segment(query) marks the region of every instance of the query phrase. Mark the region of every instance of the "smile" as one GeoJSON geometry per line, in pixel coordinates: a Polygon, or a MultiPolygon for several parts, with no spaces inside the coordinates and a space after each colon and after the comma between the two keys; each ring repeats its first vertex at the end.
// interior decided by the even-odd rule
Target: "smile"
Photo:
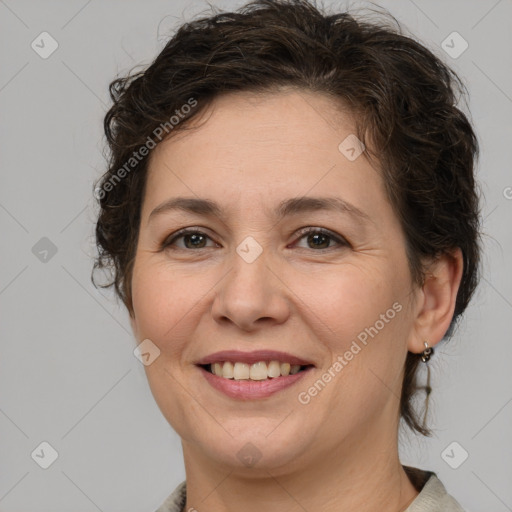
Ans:
{"type": "Polygon", "coordinates": [[[195,362],[207,382],[215,389],[232,398],[242,400],[250,400],[266,398],[291,386],[306,376],[315,366],[312,362],[290,353],[271,350],[258,350],[250,352],[246,352],[235,350],[227,350],[211,354],[195,362]]]}
{"type": "Polygon", "coordinates": [[[205,365],[205,369],[216,376],[236,380],[246,380],[259,381],[266,380],[283,376],[294,375],[308,367],[306,365],[302,366],[297,364],[283,363],[276,360],[271,361],[261,361],[251,364],[240,362],[233,362],[229,361],[221,362],[217,362],[209,365],[205,365]]]}

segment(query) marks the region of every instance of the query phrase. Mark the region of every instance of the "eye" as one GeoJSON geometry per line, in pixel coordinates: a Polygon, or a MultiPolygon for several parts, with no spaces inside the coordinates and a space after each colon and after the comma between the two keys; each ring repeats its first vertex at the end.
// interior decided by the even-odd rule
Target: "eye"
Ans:
{"type": "Polygon", "coordinates": [[[186,228],[175,233],[169,238],[165,239],[161,245],[161,249],[165,249],[175,244],[176,240],[183,239],[185,247],[176,247],[179,249],[201,249],[206,248],[205,243],[207,239],[211,238],[203,232],[197,229],[191,228],[186,228]]]}
{"type": "Polygon", "coordinates": [[[334,240],[338,245],[343,246],[349,246],[349,244],[344,238],[333,233],[325,229],[321,228],[305,228],[299,231],[300,236],[299,240],[303,238],[307,237],[307,243],[311,243],[314,248],[321,250],[330,249],[330,242],[334,240]]]}
{"type": "MultiPolygon", "coordinates": [[[[212,240],[207,234],[195,228],[185,228],[173,234],[162,242],[160,249],[162,250],[170,247],[176,245],[176,241],[183,239],[184,247],[177,246],[176,248],[185,250],[190,249],[202,249],[207,248],[206,244],[208,239],[212,240]]],[[[307,242],[312,244],[312,248],[323,250],[331,248],[332,240],[342,247],[351,245],[342,237],[322,228],[309,228],[305,228],[299,231],[300,236],[299,240],[307,236],[307,242]]],[[[214,246],[219,246],[214,241],[214,246]]]]}

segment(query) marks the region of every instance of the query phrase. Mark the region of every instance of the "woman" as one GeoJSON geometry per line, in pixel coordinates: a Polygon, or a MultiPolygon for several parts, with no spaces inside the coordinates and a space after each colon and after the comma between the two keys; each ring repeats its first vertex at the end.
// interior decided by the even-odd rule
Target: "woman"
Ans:
{"type": "Polygon", "coordinates": [[[476,287],[479,256],[478,198],[473,172],[479,145],[468,119],[455,105],[461,86],[456,75],[428,50],[386,22],[372,23],[345,13],[326,15],[304,0],[260,0],[232,13],[221,13],[183,25],[145,72],[115,80],[110,87],[113,104],[104,121],[111,154],[110,166],[97,189],[101,209],[96,230],[99,255],[95,268],[112,268],[114,287],[126,306],[152,393],[166,419],[182,439],[186,478],[157,512],[251,510],[462,511],[434,473],[401,465],[398,454],[399,420],[425,436],[431,432],[410,404],[418,388],[416,370],[433,356],[435,345],[450,335],[476,287]]]}

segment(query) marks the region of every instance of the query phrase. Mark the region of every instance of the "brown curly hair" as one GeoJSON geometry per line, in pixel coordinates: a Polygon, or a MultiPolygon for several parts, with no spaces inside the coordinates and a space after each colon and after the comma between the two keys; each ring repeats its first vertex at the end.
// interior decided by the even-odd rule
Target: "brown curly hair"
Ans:
{"type": "MultiPolygon", "coordinates": [[[[255,0],[234,12],[216,12],[183,24],[147,69],[113,80],[109,88],[113,104],[104,118],[104,128],[109,150],[108,169],[97,184],[96,193],[100,209],[95,232],[98,251],[91,278],[96,286],[95,270],[108,270],[112,279],[101,287],[113,286],[132,316],[131,278],[137,243],[142,202],[144,198],[149,149],[165,138],[183,129],[220,94],[235,91],[275,92],[279,87],[289,86],[330,95],[335,100],[349,107],[357,122],[357,135],[367,148],[365,154],[379,163],[389,199],[404,229],[411,275],[418,284],[423,284],[425,259],[439,256],[457,247],[462,250],[464,267],[453,318],[446,337],[451,336],[455,323],[468,304],[478,282],[480,254],[480,224],[479,201],[473,169],[479,152],[476,136],[466,115],[456,106],[466,90],[460,78],[426,47],[405,35],[398,21],[386,11],[378,22],[345,12],[328,14],[308,0],[255,0]]],[[[419,423],[411,401],[418,388],[415,377],[420,355],[409,352],[406,360],[399,413],[411,429],[430,437],[431,431],[419,423]]]]}

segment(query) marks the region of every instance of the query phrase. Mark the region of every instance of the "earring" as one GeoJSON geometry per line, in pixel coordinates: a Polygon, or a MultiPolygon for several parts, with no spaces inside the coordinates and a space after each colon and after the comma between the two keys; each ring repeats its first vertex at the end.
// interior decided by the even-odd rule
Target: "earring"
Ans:
{"type": "Polygon", "coordinates": [[[423,427],[426,428],[426,420],[428,411],[429,399],[432,389],[430,385],[430,365],[427,364],[430,358],[434,353],[434,349],[428,345],[428,344],[425,340],[424,344],[425,348],[421,355],[421,361],[425,363],[427,368],[427,384],[423,389],[426,391],[425,408],[423,420],[423,427]]]}
{"type": "Polygon", "coordinates": [[[425,349],[422,353],[421,358],[421,360],[425,363],[427,362],[434,353],[434,350],[431,346],[430,348],[428,344],[425,340],[424,344],[426,348],[425,349]]]}

